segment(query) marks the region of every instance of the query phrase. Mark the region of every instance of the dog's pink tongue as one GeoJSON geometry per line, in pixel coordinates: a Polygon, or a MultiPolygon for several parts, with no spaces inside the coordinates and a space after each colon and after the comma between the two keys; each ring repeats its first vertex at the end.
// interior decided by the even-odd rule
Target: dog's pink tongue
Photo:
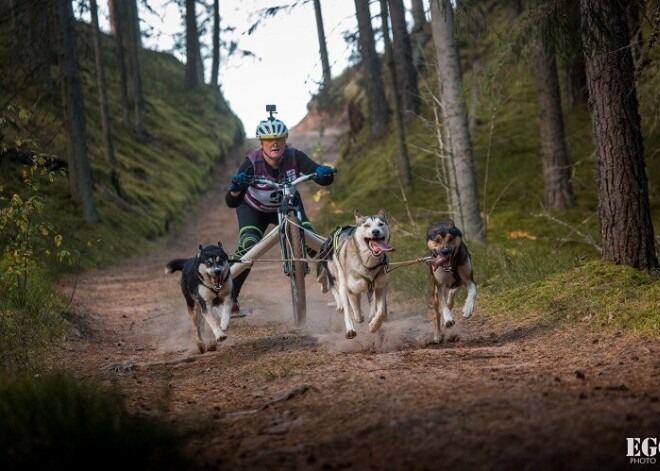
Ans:
{"type": "Polygon", "coordinates": [[[448,257],[440,255],[438,255],[431,261],[431,265],[434,272],[444,264],[448,261],[448,257]]]}
{"type": "Polygon", "coordinates": [[[369,241],[370,246],[374,251],[387,252],[395,251],[395,248],[391,246],[385,242],[381,240],[379,240],[373,239],[369,241]]]}

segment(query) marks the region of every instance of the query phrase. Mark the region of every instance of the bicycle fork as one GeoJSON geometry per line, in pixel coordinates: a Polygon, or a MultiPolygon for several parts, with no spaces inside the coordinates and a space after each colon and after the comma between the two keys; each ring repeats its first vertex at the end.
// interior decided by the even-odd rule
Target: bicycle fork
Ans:
{"type": "MultiPolygon", "coordinates": [[[[288,216],[293,212],[288,210],[285,214],[279,213],[280,242],[283,261],[284,259],[283,268],[284,274],[289,277],[293,275],[293,261],[294,253],[291,247],[292,241],[287,235],[293,231],[299,231],[300,235],[299,240],[302,245],[301,250],[302,255],[306,253],[304,229],[302,225],[294,227],[286,227],[292,223],[288,216]]],[[[307,261],[304,261],[304,274],[307,275],[310,271],[307,261]]],[[[301,212],[296,210],[297,221],[301,224],[301,212]]]]}

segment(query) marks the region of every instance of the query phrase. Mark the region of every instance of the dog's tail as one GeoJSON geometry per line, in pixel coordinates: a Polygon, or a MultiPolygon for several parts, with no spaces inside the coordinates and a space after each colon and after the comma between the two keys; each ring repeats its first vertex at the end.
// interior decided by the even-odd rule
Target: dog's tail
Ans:
{"type": "Polygon", "coordinates": [[[188,260],[184,259],[174,259],[167,263],[165,267],[165,272],[169,274],[169,273],[173,273],[177,271],[182,271],[185,263],[188,260]]]}

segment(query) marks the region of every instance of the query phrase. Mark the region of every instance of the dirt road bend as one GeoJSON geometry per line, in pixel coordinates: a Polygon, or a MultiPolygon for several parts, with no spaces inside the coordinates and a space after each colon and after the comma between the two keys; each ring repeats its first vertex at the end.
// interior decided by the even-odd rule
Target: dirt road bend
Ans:
{"type": "MultiPolygon", "coordinates": [[[[257,263],[241,295],[242,305],[253,313],[232,321],[228,339],[215,351],[199,355],[178,283],[180,274],[165,275],[164,264],[172,258],[193,256],[198,245],[221,241],[231,251],[237,244],[236,214],[224,205],[225,186],[236,166],[219,171],[218,184],[203,198],[183,229],[173,236],[163,251],[151,253],[79,276],[70,313],[75,325],[67,340],[61,364],[79,376],[121,389],[132,411],[161,418],[175,425],[198,431],[189,446],[199,469],[437,470],[442,469],[639,469],[627,454],[627,437],[660,437],[660,344],[622,334],[596,336],[580,325],[562,323],[552,326],[494,322],[478,305],[471,321],[458,320],[455,341],[433,345],[428,302],[402,303],[391,297],[389,319],[378,333],[370,334],[362,323],[354,340],[345,340],[340,315],[327,305],[332,297],[321,293],[314,276],[307,277],[308,325],[299,331],[293,327],[289,287],[279,264],[257,263]]],[[[292,134],[291,142],[302,149],[319,139],[317,131],[308,129],[292,134]]],[[[336,137],[330,131],[320,140],[328,156],[336,155],[336,137]]],[[[62,288],[70,293],[74,279],[62,288]]]]}

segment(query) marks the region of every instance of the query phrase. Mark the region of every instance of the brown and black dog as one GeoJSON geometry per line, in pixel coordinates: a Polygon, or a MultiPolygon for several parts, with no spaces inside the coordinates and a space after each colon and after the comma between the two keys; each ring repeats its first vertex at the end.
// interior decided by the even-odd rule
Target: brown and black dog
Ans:
{"type": "Polygon", "coordinates": [[[452,313],[456,291],[465,284],[468,292],[463,309],[463,316],[468,319],[472,314],[477,293],[477,287],[473,277],[473,272],[470,254],[462,238],[462,234],[451,219],[434,223],[430,224],[427,233],[427,246],[429,250],[429,265],[432,284],[431,297],[435,315],[434,324],[434,339],[436,343],[440,342],[442,329],[452,327],[455,323],[452,313]]]}

